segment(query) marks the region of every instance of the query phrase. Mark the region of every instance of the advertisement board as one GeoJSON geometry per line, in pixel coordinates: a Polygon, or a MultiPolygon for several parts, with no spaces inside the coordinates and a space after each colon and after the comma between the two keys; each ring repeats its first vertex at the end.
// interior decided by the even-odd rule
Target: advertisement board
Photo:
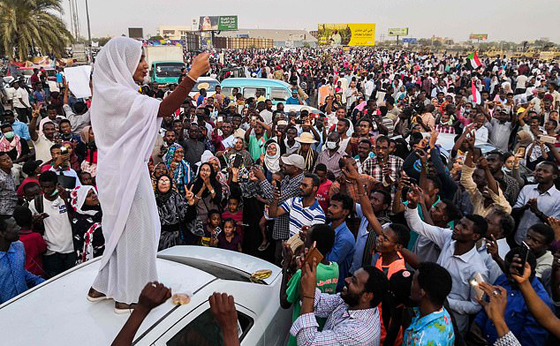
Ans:
{"type": "Polygon", "coordinates": [[[472,40],[477,40],[486,41],[488,38],[488,34],[470,34],[469,39],[472,40]]]}
{"type": "Polygon", "coordinates": [[[138,39],[143,39],[144,35],[143,34],[143,28],[128,28],[128,34],[129,38],[138,39]]]}
{"type": "Polygon", "coordinates": [[[337,46],[373,46],[375,43],[375,24],[318,24],[318,45],[337,46]]]}
{"type": "Polygon", "coordinates": [[[403,38],[402,41],[404,43],[414,44],[418,43],[417,38],[403,38]]]}
{"type": "Polygon", "coordinates": [[[235,15],[230,15],[226,16],[201,16],[199,20],[199,31],[234,31],[238,30],[238,17],[235,15]]]}
{"type": "Polygon", "coordinates": [[[408,35],[408,27],[404,28],[389,28],[388,31],[388,36],[404,36],[408,35]]]}

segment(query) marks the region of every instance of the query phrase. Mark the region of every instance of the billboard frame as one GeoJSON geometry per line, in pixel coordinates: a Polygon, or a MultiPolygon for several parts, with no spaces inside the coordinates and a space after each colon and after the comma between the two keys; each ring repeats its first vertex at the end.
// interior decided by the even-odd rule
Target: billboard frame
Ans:
{"type": "Polygon", "coordinates": [[[198,26],[198,31],[203,32],[226,31],[238,31],[238,15],[225,15],[223,16],[200,16],[198,26]]]}
{"type": "Polygon", "coordinates": [[[409,28],[407,27],[402,27],[400,28],[388,28],[388,36],[390,37],[394,37],[407,36],[409,33],[409,28]]]}
{"type": "Polygon", "coordinates": [[[375,33],[376,23],[320,23],[318,26],[317,37],[318,41],[318,45],[327,46],[375,46],[375,33]]]}

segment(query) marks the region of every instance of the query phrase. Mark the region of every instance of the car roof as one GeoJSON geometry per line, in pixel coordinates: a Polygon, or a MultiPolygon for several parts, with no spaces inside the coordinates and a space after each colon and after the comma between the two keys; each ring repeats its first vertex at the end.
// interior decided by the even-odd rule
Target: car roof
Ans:
{"type": "MultiPolygon", "coordinates": [[[[110,345],[128,318],[130,314],[114,314],[114,300],[91,303],[86,300],[86,295],[99,270],[100,258],[80,265],[51,279],[16,297],[0,306],[0,324],[11,327],[4,330],[4,337],[14,345],[62,345],[75,344],[78,339],[81,345],[110,345]]],[[[276,279],[281,271],[277,266],[256,258],[232,251],[198,246],[182,246],[168,249],[158,254],[157,265],[159,280],[176,292],[185,293],[189,292],[194,294],[189,305],[189,312],[207,300],[207,296],[196,295],[198,291],[219,280],[216,276],[186,264],[180,263],[181,259],[186,260],[198,258],[240,270],[274,269],[270,280],[276,279]]],[[[168,301],[151,311],[136,334],[137,338],[151,329],[178,307],[168,301]]]]}
{"type": "MultiPolygon", "coordinates": [[[[323,114],[325,113],[316,108],[305,105],[301,105],[285,104],[284,107],[284,111],[286,112],[290,112],[291,110],[295,110],[296,112],[300,112],[302,108],[306,108],[310,110],[312,114],[323,114]]],[[[277,110],[277,105],[273,105],[273,110],[277,110]]]]}
{"type": "Polygon", "coordinates": [[[274,86],[278,87],[279,86],[288,88],[292,88],[289,84],[283,81],[271,79],[263,78],[226,78],[221,83],[222,87],[242,87],[257,86],[265,87],[269,86],[274,87],[274,86]]]}
{"type": "Polygon", "coordinates": [[[206,82],[212,81],[213,82],[219,83],[220,82],[216,79],[211,77],[200,77],[197,79],[197,83],[206,82]]]}

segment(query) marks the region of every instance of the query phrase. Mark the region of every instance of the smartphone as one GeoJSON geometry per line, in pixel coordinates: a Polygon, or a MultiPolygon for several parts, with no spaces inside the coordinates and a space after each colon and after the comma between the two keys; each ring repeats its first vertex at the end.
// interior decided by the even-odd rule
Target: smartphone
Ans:
{"type": "Polygon", "coordinates": [[[469,280],[469,284],[473,287],[477,299],[480,300],[482,299],[485,293],[484,292],[480,287],[480,283],[484,282],[484,280],[479,272],[478,272],[474,274],[474,276],[469,280]]]}
{"type": "Polygon", "coordinates": [[[233,167],[238,168],[241,166],[242,160],[242,155],[238,155],[240,154],[236,155],[234,160],[233,163],[233,167]]]}
{"type": "Polygon", "coordinates": [[[68,148],[66,146],[62,146],[60,149],[61,149],[61,155],[67,155],[68,153],[68,148]]]}
{"type": "Polygon", "coordinates": [[[525,155],[526,148],[524,147],[519,147],[516,152],[516,155],[520,157],[524,157],[525,155]]]}
{"type": "Polygon", "coordinates": [[[527,261],[530,250],[529,246],[523,241],[522,242],[522,247],[521,245],[522,251],[522,265],[520,269],[518,271],[519,276],[523,277],[525,265],[527,261]]]}
{"type": "Polygon", "coordinates": [[[312,248],[308,253],[305,259],[305,263],[309,263],[310,265],[310,267],[313,263],[313,259],[315,258],[316,262],[316,264],[319,264],[322,260],[324,256],[321,253],[317,248],[312,248]]]}
{"type": "Polygon", "coordinates": [[[298,125],[304,124],[304,120],[300,119],[295,119],[294,122],[296,124],[300,124],[298,125]]]}

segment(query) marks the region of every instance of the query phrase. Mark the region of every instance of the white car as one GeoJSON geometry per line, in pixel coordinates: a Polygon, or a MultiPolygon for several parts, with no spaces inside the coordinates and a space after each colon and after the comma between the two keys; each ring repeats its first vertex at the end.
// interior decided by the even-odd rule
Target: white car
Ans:
{"type": "MultiPolygon", "coordinates": [[[[310,114],[315,114],[324,116],[326,114],[320,110],[316,108],[305,105],[300,105],[284,104],[284,112],[287,113],[292,112],[290,111],[295,111],[298,117],[302,109],[306,109],[308,110],[310,114]]],[[[277,109],[277,105],[273,105],[272,108],[273,112],[277,109]]]]}
{"type": "MultiPolygon", "coordinates": [[[[234,251],[198,246],[176,246],[158,253],[157,265],[159,280],[177,293],[192,293],[190,304],[174,306],[169,300],[149,313],[134,338],[133,345],[222,345],[219,327],[210,313],[208,297],[215,292],[225,292],[234,296],[239,318],[238,329],[241,345],[286,345],[291,321],[291,311],[280,308],[279,295],[282,277],[280,268],[266,261],[234,251]],[[262,283],[254,283],[249,280],[250,274],[259,269],[270,269],[273,273],[262,283]]],[[[86,295],[99,269],[100,258],[80,265],[55,277],[0,305],[0,324],[4,325],[3,338],[11,345],[110,345],[128,318],[130,314],[114,314],[114,300],[107,300],[94,303],[86,301],[86,295]]]]}
{"type": "Polygon", "coordinates": [[[217,79],[209,77],[198,77],[197,82],[193,87],[189,93],[189,95],[192,99],[195,95],[199,93],[199,86],[202,85],[204,86],[203,83],[207,84],[206,88],[205,88],[207,92],[207,96],[211,96],[215,94],[215,87],[220,85],[220,83],[217,79]]]}

